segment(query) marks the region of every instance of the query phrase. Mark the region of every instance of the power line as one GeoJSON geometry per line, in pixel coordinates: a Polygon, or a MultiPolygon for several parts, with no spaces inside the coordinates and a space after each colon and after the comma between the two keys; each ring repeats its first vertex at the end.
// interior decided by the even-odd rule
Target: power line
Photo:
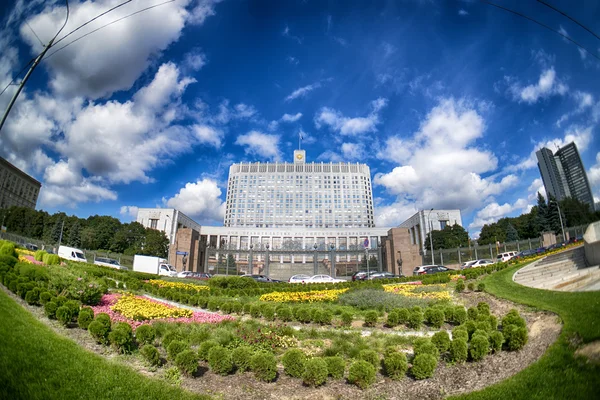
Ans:
{"type": "Polygon", "coordinates": [[[581,27],[600,40],[600,36],[598,35],[590,29],[573,18],[564,12],[560,10],[548,3],[542,0],[536,0],[540,3],[548,7],[564,16],[581,27]]]}
{"type": "Polygon", "coordinates": [[[537,24],[561,36],[574,44],[596,59],[600,60],[600,57],[595,54],[568,36],[551,27],[523,14],[518,12],[496,4],[485,0],[480,0],[480,2],[484,3],[503,10],[519,16],[537,24]]]}
{"type": "Polygon", "coordinates": [[[68,0],[65,0],[66,4],[66,9],[67,13],[66,14],[66,18],[63,24],[63,25],[55,35],[51,41],[49,42],[48,47],[50,47],[53,45],[54,41],[65,27],[68,21],[70,12],[68,0]]]}
{"type": "Polygon", "coordinates": [[[18,76],[20,75],[34,62],[35,58],[32,58],[15,76],[4,89],[0,92],[0,96],[13,84],[18,76]]]}
{"type": "Polygon", "coordinates": [[[45,46],[39,37],[36,33],[31,27],[26,20],[25,23],[28,27],[38,40],[40,43],[43,48],[45,46]]]}

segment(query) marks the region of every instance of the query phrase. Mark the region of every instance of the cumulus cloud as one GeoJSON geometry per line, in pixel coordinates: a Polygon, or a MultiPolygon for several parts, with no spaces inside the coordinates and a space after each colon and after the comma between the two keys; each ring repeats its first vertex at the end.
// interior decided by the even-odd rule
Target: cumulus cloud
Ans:
{"type": "Polygon", "coordinates": [[[461,8],[458,12],[458,15],[461,16],[466,16],[470,14],[466,11],[467,10],[462,9],[461,8]]]}
{"type": "Polygon", "coordinates": [[[515,211],[519,210],[527,212],[530,207],[525,199],[520,198],[513,204],[505,203],[501,205],[496,202],[492,202],[477,212],[473,222],[469,225],[469,229],[480,229],[484,225],[493,223],[515,211]]]}
{"type": "Polygon", "coordinates": [[[316,89],[321,87],[321,82],[317,82],[312,84],[301,87],[295,90],[289,95],[285,98],[285,101],[290,101],[299,98],[307,96],[310,92],[316,89]]]}
{"type": "Polygon", "coordinates": [[[200,222],[212,223],[217,222],[222,222],[225,214],[225,203],[221,199],[222,192],[215,181],[208,179],[204,179],[193,182],[188,182],[179,192],[169,199],[163,198],[163,203],[169,207],[175,208],[192,218],[200,222]]]}
{"type": "Polygon", "coordinates": [[[297,113],[292,115],[290,114],[285,113],[282,117],[281,120],[283,122],[295,122],[299,120],[302,116],[304,114],[300,113],[297,113]]]}
{"type": "Polygon", "coordinates": [[[130,220],[136,220],[139,208],[140,207],[134,206],[121,206],[120,209],[120,215],[130,220]]]}
{"type": "Polygon", "coordinates": [[[600,151],[596,155],[596,163],[589,169],[588,173],[588,179],[592,189],[594,197],[597,199],[600,198],[600,151]]]}
{"type": "Polygon", "coordinates": [[[280,135],[270,135],[254,130],[239,136],[238,137],[235,144],[245,147],[245,153],[247,154],[260,156],[265,159],[274,160],[280,160],[280,153],[278,148],[280,139],[280,135]]]}
{"type": "Polygon", "coordinates": [[[463,210],[471,210],[477,208],[488,199],[503,192],[517,183],[518,179],[515,175],[507,175],[500,179],[491,177],[483,178],[482,174],[495,171],[498,164],[497,158],[490,151],[476,147],[476,141],[484,136],[485,122],[477,110],[475,105],[463,99],[446,98],[441,100],[429,113],[421,123],[419,130],[409,137],[395,136],[388,138],[383,149],[377,154],[379,158],[400,164],[387,173],[375,174],[374,183],[383,187],[388,193],[398,196],[392,205],[382,205],[380,210],[388,210],[378,216],[379,222],[389,226],[388,220],[385,215],[406,215],[414,204],[418,204],[420,208],[457,208],[463,210]],[[389,207],[397,207],[406,211],[399,213],[392,213],[389,207]]]}
{"type": "Polygon", "coordinates": [[[523,86],[518,82],[512,82],[512,78],[507,78],[507,82],[511,82],[508,89],[514,100],[520,102],[524,102],[530,104],[535,104],[538,100],[547,98],[554,95],[564,95],[568,90],[568,86],[558,79],[555,71],[553,67],[550,67],[542,72],[537,83],[523,86]]]}
{"type": "Polygon", "coordinates": [[[356,117],[352,118],[344,116],[341,112],[324,106],[315,116],[315,126],[319,129],[323,126],[328,126],[331,130],[336,131],[343,135],[351,136],[369,132],[373,132],[377,131],[377,126],[380,122],[379,113],[387,104],[387,99],[383,98],[379,98],[371,102],[371,106],[372,110],[368,116],[364,117],[356,117]]]}
{"type": "Polygon", "coordinates": [[[197,71],[207,64],[207,58],[205,54],[199,49],[193,49],[193,50],[185,54],[184,59],[184,67],[185,67],[193,71],[197,71]]]}

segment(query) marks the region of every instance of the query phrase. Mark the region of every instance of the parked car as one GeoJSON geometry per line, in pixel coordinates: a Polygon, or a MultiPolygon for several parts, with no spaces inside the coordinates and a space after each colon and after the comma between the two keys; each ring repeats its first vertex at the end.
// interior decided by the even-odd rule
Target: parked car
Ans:
{"type": "Polygon", "coordinates": [[[551,245],[547,247],[547,251],[555,250],[557,249],[561,249],[562,247],[566,246],[566,242],[560,242],[551,245]]]}
{"type": "Polygon", "coordinates": [[[344,282],[344,280],[334,278],[328,275],[314,275],[306,282],[309,283],[335,283],[344,282]]]}
{"type": "Polygon", "coordinates": [[[533,255],[534,255],[538,252],[537,251],[536,249],[526,249],[517,254],[514,258],[518,259],[533,255]]]}
{"type": "Polygon", "coordinates": [[[352,281],[365,280],[367,279],[369,275],[370,275],[377,271],[368,271],[370,272],[364,271],[357,271],[352,274],[351,279],[352,281]]]}
{"type": "Polygon", "coordinates": [[[366,279],[370,280],[385,279],[390,279],[402,277],[398,275],[388,272],[376,272],[372,274],[366,279]]]}
{"type": "Polygon", "coordinates": [[[577,235],[579,236],[571,237],[568,242],[569,243],[575,243],[579,242],[583,240],[583,236],[581,235],[577,235]]]}
{"type": "Polygon", "coordinates": [[[427,269],[434,267],[438,267],[435,265],[422,265],[424,266],[419,266],[414,269],[413,271],[413,275],[421,275],[426,274],[427,269]]]}
{"type": "Polygon", "coordinates": [[[124,266],[121,266],[118,260],[113,259],[109,258],[98,257],[94,259],[94,264],[97,265],[105,266],[121,270],[128,270],[128,268],[124,266]]]}
{"type": "Polygon", "coordinates": [[[304,274],[299,274],[291,277],[290,277],[288,282],[291,283],[306,283],[312,277],[304,274]]]}
{"type": "Polygon", "coordinates": [[[479,260],[472,260],[470,261],[465,262],[461,265],[460,269],[466,269],[470,268],[472,264],[478,261],[479,260]]]}
{"type": "Polygon", "coordinates": [[[473,268],[484,267],[488,265],[494,264],[494,261],[489,259],[481,259],[479,260],[475,260],[475,262],[470,265],[470,268],[473,268]]]}
{"type": "Polygon", "coordinates": [[[25,244],[26,249],[30,250],[31,251],[37,251],[39,249],[37,245],[30,243],[26,243],[28,244],[25,244]]]}
{"type": "Polygon", "coordinates": [[[61,258],[72,261],[88,263],[82,250],[76,248],[64,246],[60,245],[58,251],[58,256],[61,258]]]}
{"type": "Polygon", "coordinates": [[[283,281],[272,279],[264,275],[254,274],[244,274],[246,275],[242,275],[242,277],[254,279],[255,281],[265,283],[278,283],[283,281]]]}
{"type": "Polygon", "coordinates": [[[203,280],[207,280],[211,278],[212,276],[211,274],[202,272],[193,272],[193,273],[187,276],[186,278],[191,279],[203,280]]]}
{"type": "Polygon", "coordinates": [[[507,252],[499,253],[497,256],[497,262],[504,262],[508,261],[513,258],[517,255],[517,252],[515,251],[511,251],[507,252]]]}
{"type": "Polygon", "coordinates": [[[540,247],[535,250],[536,252],[536,254],[540,254],[546,252],[547,250],[547,248],[542,246],[543,247],[540,247]]]}
{"type": "Polygon", "coordinates": [[[426,269],[425,274],[433,274],[443,272],[451,271],[451,269],[441,265],[436,265],[438,266],[431,266],[431,267],[426,269]]]}
{"type": "Polygon", "coordinates": [[[193,272],[191,271],[182,271],[178,273],[177,272],[177,277],[180,278],[186,278],[193,274],[193,272]]]}

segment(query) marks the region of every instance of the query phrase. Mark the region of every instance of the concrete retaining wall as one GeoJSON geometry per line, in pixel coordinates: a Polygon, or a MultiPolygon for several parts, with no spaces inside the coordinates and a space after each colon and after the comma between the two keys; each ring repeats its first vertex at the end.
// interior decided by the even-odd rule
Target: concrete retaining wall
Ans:
{"type": "Polygon", "coordinates": [[[584,238],[585,257],[588,265],[593,266],[600,265],[600,221],[598,221],[589,225],[584,235],[583,240],[584,238]]]}

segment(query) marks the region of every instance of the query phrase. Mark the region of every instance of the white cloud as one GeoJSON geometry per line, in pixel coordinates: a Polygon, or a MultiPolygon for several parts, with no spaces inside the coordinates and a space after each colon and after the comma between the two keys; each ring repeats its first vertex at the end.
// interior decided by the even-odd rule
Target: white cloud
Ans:
{"type": "Polygon", "coordinates": [[[470,14],[466,11],[467,10],[462,9],[461,9],[458,11],[458,15],[462,16],[466,16],[470,14]]]}
{"type": "Polygon", "coordinates": [[[195,49],[185,54],[184,59],[184,66],[189,69],[193,71],[197,71],[207,64],[207,59],[205,54],[198,49],[195,49]]]}
{"type": "Polygon", "coordinates": [[[329,162],[343,162],[347,161],[339,154],[331,150],[327,150],[319,155],[317,158],[318,161],[329,162]]]}
{"type": "MultiPolygon", "coordinates": [[[[524,102],[531,104],[535,103],[539,100],[555,95],[564,95],[568,90],[568,86],[556,77],[556,73],[553,67],[550,67],[542,72],[536,84],[531,84],[524,87],[519,82],[512,82],[509,87],[509,91],[515,101],[524,102]]],[[[511,81],[512,79],[508,77],[507,81],[511,81]]]]}
{"type": "Polygon", "coordinates": [[[364,160],[367,156],[363,145],[356,143],[343,143],[341,147],[342,154],[345,160],[349,161],[354,160],[364,160]]]}
{"type": "Polygon", "coordinates": [[[315,116],[315,124],[317,128],[321,128],[321,126],[326,125],[332,130],[337,131],[341,134],[351,136],[363,133],[377,131],[376,127],[380,122],[379,115],[379,111],[387,105],[387,99],[379,98],[371,102],[372,112],[366,117],[358,117],[352,118],[346,117],[340,112],[324,106],[315,116]]]}
{"type": "Polygon", "coordinates": [[[47,167],[45,171],[44,180],[46,185],[47,184],[63,186],[71,186],[78,185],[83,179],[80,173],[80,169],[78,170],[67,162],[61,160],[55,164],[47,167]]]}
{"type": "Polygon", "coordinates": [[[520,198],[513,204],[506,203],[501,205],[496,202],[492,202],[477,212],[473,222],[469,225],[469,229],[480,229],[484,225],[493,223],[517,210],[527,211],[530,207],[525,199],[520,198]]]}
{"type": "Polygon", "coordinates": [[[207,125],[194,125],[192,128],[195,135],[199,142],[200,143],[208,144],[212,145],[216,148],[220,148],[222,145],[222,141],[225,133],[221,130],[207,125]]]}
{"type": "Polygon", "coordinates": [[[297,121],[301,118],[303,114],[301,113],[297,113],[292,115],[286,113],[282,116],[281,121],[286,122],[295,122],[297,121]]]}
{"type": "MultiPolygon", "coordinates": [[[[559,27],[559,33],[565,36],[569,36],[568,33],[565,28],[561,25],[559,27]]],[[[569,43],[569,41],[565,38],[563,36],[562,40],[566,43],[569,43]]]]}
{"type": "Polygon", "coordinates": [[[596,155],[596,161],[595,165],[590,168],[588,172],[588,178],[593,194],[595,198],[600,198],[600,151],[596,155]]]}
{"type": "Polygon", "coordinates": [[[592,94],[586,92],[580,91],[576,91],[573,95],[578,104],[578,108],[579,110],[583,110],[592,106],[594,102],[594,98],[592,94]]]}
{"type": "Polygon", "coordinates": [[[139,208],[140,207],[134,206],[121,206],[120,209],[120,214],[130,220],[136,220],[139,208]]]}
{"type": "Polygon", "coordinates": [[[192,218],[198,221],[217,222],[222,222],[225,214],[225,203],[221,199],[222,192],[215,181],[208,179],[205,179],[194,182],[189,182],[174,196],[168,199],[163,198],[163,203],[170,207],[175,208],[192,218]]]}
{"type": "Polygon", "coordinates": [[[278,147],[280,139],[280,135],[271,135],[256,131],[251,131],[238,137],[235,144],[242,146],[245,146],[245,153],[259,156],[265,159],[280,160],[280,153],[278,147]]]}
{"type": "Polygon", "coordinates": [[[390,205],[379,206],[376,208],[375,223],[377,227],[396,227],[413,215],[418,211],[415,206],[416,203],[401,199],[390,205]]]}
{"type": "Polygon", "coordinates": [[[293,100],[297,98],[304,97],[309,93],[314,90],[321,87],[321,82],[317,82],[312,84],[299,88],[295,90],[289,95],[285,98],[285,101],[289,101],[293,100]]]}
{"type": "Polygon", "coordinates": [[[293,65],[297,65],[299,64],[299,60],[295,57],[291,56],[286,57],[286,59],[289,63],[293,65]]]}
{"type": "Polygon", "coordinates": [[[517,183],[518,179],[515,175],[508,175],[499,180],[492,177],[482,178],[481,174],[492,172],[497,168],[498,161],[494,154],[487,150],[477,148],[474,143],[483,136],[485,129],[485,122],[476,109],[476,105],[466,101],[449,98],[440,100],[439,104],[433,108],[421,123],[419,130],[410,137],[393,136],[387,140],[383,149],[379,151],[378,157],[400,164],[388,173],[379,173],[375,175],[374,184],[383,186],[389,193],[397,196],[396,201],[390,207],[406,207],[411,204],[417,204],[419,208],[457,208],[463,210],[471,210],[479,206],[488,199],[503,192],[517,183]]]}
{"type": "Polygon", "coordinates": [[[528,189],[528,199],[526,199],[530,202],[537,202],[537,194],[539,193],[546,198],[547,198],[546,192],[545,189],[543,182],[541,178],[536,178],[530,185],[528,189]]]}
{"type": "Polygon", "coordinates": [[[282,33],[283,36],[294,40],[299,44],[302,44],[303,39],[302,38],[298,36],[292,35],[290,29],[288,25],[286,25],[282,33]]]}

